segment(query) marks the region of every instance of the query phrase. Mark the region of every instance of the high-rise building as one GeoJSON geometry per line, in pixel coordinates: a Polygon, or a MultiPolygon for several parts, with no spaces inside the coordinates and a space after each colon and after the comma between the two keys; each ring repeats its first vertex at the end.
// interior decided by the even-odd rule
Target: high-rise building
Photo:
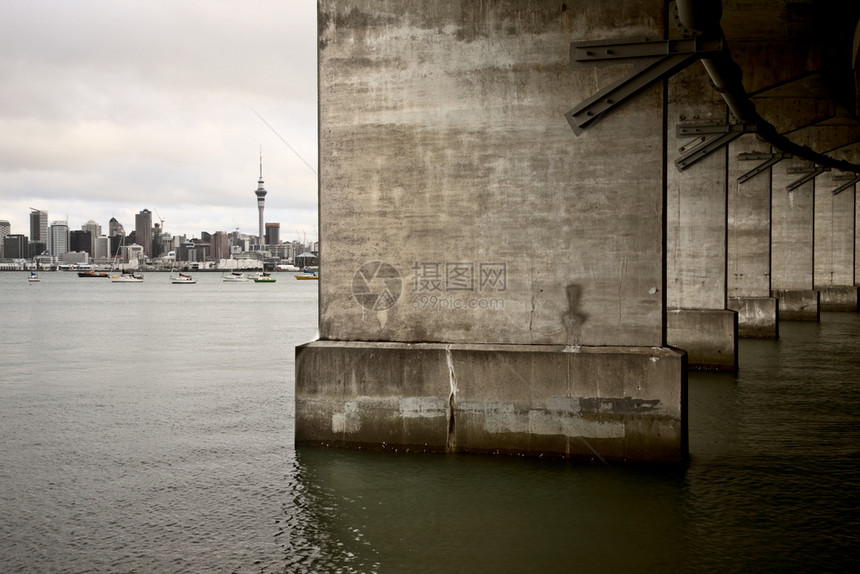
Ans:
{"type": "Polygon", "coordinates": [[[0,259],[4,259],[4,238],[11,234],[11,223],[5,220],[0,220],[0,259]]]}
{"type": "Polygon", "coordinates": [[[152,246],[152,239],[153,235],[152,224],[152,214],[147,208],[135,215],[135,242],[143,247],[144,254],[148,257],[153,257],[152,246]]]}
{"type": "Polygon", "coordinates": [[[84,231],[89,231],[91,235],[91,239],[92,243],[88,251],[91,256],[95,256],[95,243],[96,239],[102,235],[101,226],[93,220],[89,220],[88,222],[82,225],[81,230],[84,231]]]}
{"type": "Polygon", "coordinates": [[[264,211],[265,197],[267,193],[263,186],[262,167],[262,154],[260,154],[260,176],[258,182],[258,187],[255,193],[257,197],[257,202],[259,217],[259,238],[260,248],[262,248],[265,241],[264,230],[264,211]]]}
{"type": "Polygon", "coordinates": [[[112,254],[110,246],[110,238],[106,236],[101,236],[95,239],[95,250],[93,255],[94,259],[103,261],[111,258],[113,254],[112,254]]]}
{"type": "Polygon", "coordinates": [[[109,245],[110,257],[113,258],[117,257],[120,253],[120,249],[123,244],[124,240],[124,234],[117,234],[109,237],[109,245]]]}
{"type": "Polygon", "coordinates": [[[108,237],[120,236],[124,236],[125,234],[123,226],[113,217],[109,220],[109,230],[108,237]]]}
{"type": "Polygon", "coordinates": [[[230,239],[228,234],[223,231],[217,231],[212,236],[210,241],[212,257],[215,260],[226,259],[230,259],[230,239]]]}
{"type": "Polygon", "coordinates": [[[2,238],[3,242],[4,258],[9,259],[25,259],[29,257],[28,248],[28,240],[27,236],[20,234],[10,234],[2,238]]]}
{"type": "Polygon", "coordinates": [[[159,223],[155,223],[152,230],[151,247],[151,257],[158,257],[162,255],[161,248],[161,243],[162,229],[159,223]]]}
{"type": "Polygon", "coordinates": [[[48,225],[48,216],[47,212],[38,210],[30,207],[30,235],[29,239],[31,242],[47,244],[48,242],[48,235],[47,231],[48,225]]]}
{"type": "Polygon", "coordinates": [[[69,250],[70,235],[67,221],[58,220],[52,222],[48,230],[48,249],[51,256],[58,257],[69,250]]]}
{"type": "Polygon", "coordinates": [[[69,235],[70,239],[69,244],[69,251],[80,252],[86,252],[92,258],[94,254],[94,241],[90,231],[78,230],[72,230],[69,235]]]}
{"type": "Polygon", "coordinates": [[[280,244],[279,235],[279,231],[280,223],[265,223],[265,244],[271,246],[280,244]]]}
{"type": "Polygon", "coordinates": [[[174,237],[169,233],[165,232],[162,226],[161,231],[157,243],[154,238],[154,251],[157,255],[162,257],[166,255],[171,251],[174,250],[174,237]]]}
{"type": "Polygon", "coordinates": [[[81,229],[84,231],[90,231],[93,236],[97,237],[101,236],[101,226],[93,220],[89,220],[88,222],[82,225],[81,229]]]}

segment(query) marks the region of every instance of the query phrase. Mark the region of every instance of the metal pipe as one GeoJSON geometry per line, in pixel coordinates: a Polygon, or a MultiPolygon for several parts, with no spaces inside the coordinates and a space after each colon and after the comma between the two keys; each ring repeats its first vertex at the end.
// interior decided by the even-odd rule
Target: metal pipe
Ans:
{"type": "MultiPolygon", "coordinates": [[[[745,90],[742,81],[742,69],[733,60],[727,46],[724,41],[724,50],[719,56],[701,59],[703,65],[716,89],[720,94],[734,117],[740,122],[753,123],[757,126],[756,135],[781,151],[813,162],[817,164],[845,171],[860,173],[860,165],[832,158],[795,143],[777,132],[776,128],[761,117],[745,90]]],[[[677,0],[676,5],[679,20],[683,27],[695,34],[715,38],[724,38],[720,23],[722,12],[721,0],[677,0]]]]}

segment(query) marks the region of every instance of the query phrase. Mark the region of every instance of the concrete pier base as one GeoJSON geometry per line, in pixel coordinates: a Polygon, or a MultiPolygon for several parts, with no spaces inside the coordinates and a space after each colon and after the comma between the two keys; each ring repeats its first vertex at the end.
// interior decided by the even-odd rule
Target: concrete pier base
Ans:
{"type": "Polygon", "coordinates": [[[820,305],[821,311],[840,312],[858,312],[858,286],[822,286],[817,288],[820,292],[820,305]]]}
{"type": "Polygon", "coordinates": [[[788,289],[784,290],[774,290],[771,295],[779,301],[778,308],[779,320],[800,321],[807,321],[818,322],[820,319],[820,295],[819,291],[811,290],[795,290],[788,289]]]}
{"type": "Polygon", "coordinates": [[[661,347],[569,347],[550,345],[511,345],[316,341],[296,348],[296,444],[436,452],[495,453],[554,456],[588,459],[678,462],[687,457],[686,382],[687,354],[677,349],[661,347]]]}
{"type": "Polygon", "coordinates": [[[667,311],[667,341],[671,346],[685,350],[688,355],[688,365],[691,370],[733,372],[737,370],[738,313],[732,310],[696,309],[673,309],[667,311]]]}
{"type": "Polygon", "coordinates": [[[779,300],[772,297],[729,297],[727,307],[738,312],[738,336],[742,338],[767,338],[776,339],[779,335],[778,330],[779,300]]]}

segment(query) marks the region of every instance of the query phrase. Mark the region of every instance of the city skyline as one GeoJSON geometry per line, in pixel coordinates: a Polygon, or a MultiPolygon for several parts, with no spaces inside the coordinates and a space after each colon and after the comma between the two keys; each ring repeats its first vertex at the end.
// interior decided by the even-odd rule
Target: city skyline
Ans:
{"type": "Polygon", "coordinates": [[[259,230],[255,191],[261,145],[266,158],[266,220],[280,222],[282,240],[305,237],[317,239],[316,3],[310,0],[293,3],[259,0],[239,5],[232,2],[180,3],[158,0],[143,5],[84,0],[69,6],[37,0],[11,5],[0,25],[0,76],[7,87],[0,96],[0,220],[10,221],[13,234],[30,235],[30,208],[47,212],[50,220],[66,220],[73,229],[91,219],[105,227],[113,216],[129,231],[142,207],[157,212],[170,234],[197,237],[204,231],[235,231],[256,235],[259,230]]]}
{"type": "MultiPolygon", "coordinates": [[[[39,242],[46,243],[50,238],[51,228],[56,225],[61,225],[70,231],[89,231],[93,238],[102,237],[109,237],[118,234],[124,236],[139,235],[139,231],[149,225],[149,232],[147,237],[151,239],[153,230],[160,228],[162,234],[175,238],[183,238],[187,240],[201,239],[204,234],[212,235],[216,233],[233,234],[237,229],[204,229],[193,235],[172,232],[168,227],[161,228],[161,222],[156,214],[153,218],[153,212],[144,207],[135,214],[133,224],[128,225],[113,217],[105,224],[91,219],[79,224],[71,222],[64,218],[50,218],[45,227],[44,235],[40,240],[33,235],[33,215],[38,214],[43,221],[50,215],[44,210],[32,210],[29,229],[17,230],[10,225],[4,229],[6,235],[21,235],[26,236],[29,242],[39,242]],[[137,225],[142,221],[146,222],[141,228],[137,225]]],[[[264,244],[269,245],[267,238],[270,232],[279,237],[280,222],[265,221],[264,244]]],[[[272,244],[294,242],[317,242],[318,238],[306,235],[302,237],[288,237],[272,244]]],[[[262,237],[254,230],[248,232],[239,230],[239,236],[251,239],[262,237]]],[[[9,224],[8,220],[0,219],[5,224],[9,224]]]]}
{"type": "MultiPolygon", "coordinates": [[[[46,242],[49,236],[51,227],[56,224],[62,224],[71,231],[80,230],[88,230],[92,232],[94,237],[115,235],[110,229],[112,221],[122,229],[122,234],[126,236],[133,232],[137,231],[137,224],[145,212],[147,217],[143,219],[151,224],[150,230],[160,227],[164,233],[174,237],[184,237],[189,240],[198,239],[204,234],[213,234],[218,232],[233,233],[237,231],[235,226],[222,229],[203,229],[191,234],[172,231],[167,225],[161,227],[162,222],[159,218],[157,211],[146,208],[142,208],[132,212],[131,220],[124,222],[113,216],[106,222],[97,221],[91,218],[79,223],[66,218],[65,214],[56,217],[44,210],[31,210],[26,229],[16,228],[14,223],[10,223],[10,228],[8,234],[22,235],[26,236],[30,242],[37,241],[46,242]],[[33,218],[34,214],[47,221],[45,228],[45,237],[41,239],[34,239],[33,230],[33,218]],[[93,227],[97,228],[101,233],[94,233],[93,227]]],[[[300,241],[319,241],[315,235],[316,229],[314,225],[314,235],[306,233],[302,234],[288,234],[281,242],[300,241]]],[[[260,237],[257,229],[246,230],[238,229],[239,235],[247,237],[260,237]]],[[[268,230],[271,226],[280,229],[281,222],[265,221],[263,226],[268,230]]],[[[9,222],[9,218],[0,218],[0,221],[9,222]]],[[[266,238],[267,230],[262,237],[266,238]]]]}

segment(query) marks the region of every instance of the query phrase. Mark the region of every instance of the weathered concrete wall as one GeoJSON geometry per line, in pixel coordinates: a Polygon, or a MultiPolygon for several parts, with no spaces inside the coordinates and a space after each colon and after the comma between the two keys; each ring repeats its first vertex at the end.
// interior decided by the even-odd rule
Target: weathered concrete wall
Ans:
{"type": "Polygon", "coordinates": [[[449,451],[552,452],[564,456],[582,456],[582,443],[598,449],[588,456],[678,461],[686,455],[685,354],[665,347],[665,103],[662,83],[649,88],[576,138],[563,113],[631,70],[629,63],[597,69],[570,69],[570,41],[664,35],[665,5],[657,0],[559,2],[516,0],[493,2],[378,0],[322,0],[319,4],[320,223],[321,244],[320,341],[297,350],[296,443],[441,448],[449,451]]]}
{"type": "Polygon", "coordinates": [[[819,291],[794,289],[784,290],[778,290],[774,289],[773,295],[778,301],[779,319],[791,321],[809,321],[816,322],[820,320],[820,298],[821,294],[819,291]]]}
{"type": "Polygon", "coordinates": [[[676,150],[691,143],[690,139],[677,137],[677,125],[726,121],[727,109],[723,100],[713,88],[709,77],[702,66],[695,64],[669,79],[667,147],[670,151],[667,162],[667,344],[687,350],[689,368],[700,370],[734,371],[737,367],[737,313],[726,310],[727,221],[726,204],[727,148],[703,158],[684,171],[676,169],[674,163],[676,150]]]}
{"type": "Polygon", "coordinates": [[[669,103],[667,115],[670,121],[670,128],[667,132],[667,148],[671,151],[667,159],[670,165],[667,169],[667,307],[679,309],[726,309],[726,201],[726,148],[701,159],[686,170],[677,170],[673,164],[679,147],[690,143],[690,138],[677,138],[676,127],[684,124],[726,121],[726,105],[713,88],[709,78],[702,65],[694,65],[672,77],[669,82],[669,103]]]}
{"type": "Polygon", "coordinates": [[[691,370],[732,372],[737,370],[738,313],[732,310],[682,309],[668,309],[667,314],[667,338],[688,353],[688,364],[691,370]]]}
{"type": "Polygon", "coordinates": [[[813,290],[813,280],[814,181],[810,181],[789,192],[785,187],[801,178],[803,174],[789,173],[790,168],[803,168],[809,163],[801,160],[790,159],[780,162],[773,170],[772,221],[772,288],[782,290],[813,290]]]}
{"type": "Polygon", "coordinates": [[[737,179],[751,168],[748,162],[738,160],[738,156],[743,153],[770,153],[770,146],[750,135],[739,137],[729,146],[728,227],[728,293],[730,297],[769,297],[771,288],[770,281],[770,228],[771,206],[771,179],[769,171],[740,183],[737,179]]]}
{"type": "Polygon", "coordinates": [[[685,372],[685,353],[663,348],[600,348],[551,346],[346,343],[319,341],[297,348],[297,368],[306,375],[296,407],[296,443],[302,445],[324,445],[427,452],[497,453],[647,461],[679,461],[686,450],[685,396],[678,394],[677,374],[685,372]]]}
{"type": "Polygon", "coordinates": [[[663,33],[662,4],[654,1],[582,2],[565,9],[559,2],[510,1],[490,3],[450,1],[419,4],[397,0],[320,2],[320,210],[321,248],[320,335],[322,339],[367,340],[659,346],[663,344],[663,99],[660,85],[646,91],[577,139],[562,114],[630,69],[629,64],[593,70],[570,70],[569,42],[577,40],[663,33]],[[392,279],[385,303],[372,297],[379,293],[373,261],[383,261],[392,279]],[[369,291],[361,301],[352,296],[356,289],[369,291]]]}
{"type": "Polygon", "coordinates": [[[847,189],[834,196],[832,190],[839,186],[833,179],[833,172],[824,172],[815,179],[815,238],[814,283],[817,287],[854,285],[854,226],[855,197],[853,189],[847,189]]]}
{"type": "Polygon", "coordinates": [[[773,296],[779,298],[779,319],[786,320],[819,321],[819,295],[813,288],[814,214],[814,180],[789,191],[787,187],[801,178],[802,174],[790,173],[791,169],[810,166],[807,161],[793,159],[786,159],[772,169],[773,186],[772,195],[771,260],[773,296]]]}
{"type": "Polygon", "coordinates": [[[777,303],[766,303],[758,299],[770,297],[771,293],[771,227],[771,170],[740,183],[737,179],[751,169],[749,162],[740,160],[739,155],[746,153],[770,153],[770,146],[751,135],[744,135],[730,144],[728,162],[728,258],[727,293],[729,298],[728,307],[738,312],[738,334],[742,337],[763,337],[765,332],[778,333],[777,303]],[[740,300],[747,298],[755,299],[748,304],[740,300]],[[772,316],[764,316],[770,310],[774,311],[772,316]]]}
{"type": "Polygon", "coordinates": [[[827,286],[819,287],[820,297],[820,307],[822,311],[839,312],[858,312],[858,286],[827,286]]]}
{"type": "Polygon", "coordinates": [[[738,333],[740,337],[751,338],[778,338],[779,332],[779,326],[777,318],[779,314],[779,301],[772,297],[730,297],[728,301],[728,307],[738,312],[738,333]]]}
{"type": "Polygon", "coordinates": [[[853,188],[847,189],[834,196],[832,190],[838,187],[838,183],[833,180],[833,172],[826,172],[816,178],[815,197],[815,251],[814,278],[815,288],[821,291],[821,311],[841,311],[856,312],[858,308],[858,290],[854,284],[855,266],[855,193],[853,188]]]}

